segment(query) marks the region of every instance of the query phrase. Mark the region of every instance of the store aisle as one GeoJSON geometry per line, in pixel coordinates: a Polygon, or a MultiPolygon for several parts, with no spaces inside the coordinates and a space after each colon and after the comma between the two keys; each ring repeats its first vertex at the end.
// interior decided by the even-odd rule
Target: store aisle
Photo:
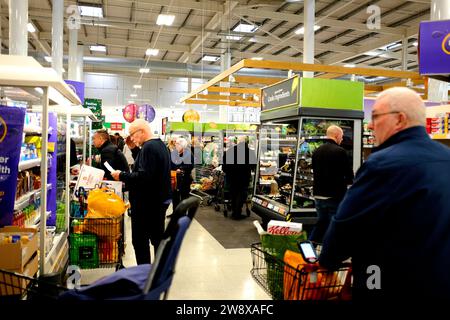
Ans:
{"type": "MultiPolygon", "coordinates": [[[[257,284],[250,275],[251,261],[250,248],[240,249],[226,249],[209,234],[195,219],[191,225],[185,237],[177,263],[177,269],[168,298],[172,300],[263,300],[270,298],[257,284]]],[[[126,216],[126,247],[124,261],[125,266],[136,265],[133,249],[131,242],[130,218],[126,216]]]]}

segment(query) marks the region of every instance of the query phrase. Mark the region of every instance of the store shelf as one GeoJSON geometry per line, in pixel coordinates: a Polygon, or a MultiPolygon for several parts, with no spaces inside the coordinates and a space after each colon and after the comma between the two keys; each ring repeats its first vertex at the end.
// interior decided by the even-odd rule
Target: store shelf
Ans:
{"type": "MultiPolygon", "coordinates": [[[[39,197],[40,197],[41,190],[40,188],[35,190],[34,190],[27,193],[15,201],[14,210],[21,210],[30,205],[30,201],[39,197]]],[[[47,190],[51,190],[52,186],[53,185],[49,184],[47,186],[47,190]]]]}
{"type": "Polygon", "coordinates": [[[327,139],[327,136],[305,136],[300,138],[303,138],[301,139],[310,140],[320,140],[327,139]]]}
{"type": "Polygon", "coordinates": [[[52,249],[47,253],[45,260],[45,268],[46,272],[52,272],[57,266],[60,259],[57,259],[65,252],[62,250],[67,250],[67,236],[68,236],[66,232],[65,232],[58,234],[54,237],[52,249]]]}
{"type": "Polygon", "coordinates": [[[19,164],[19,171],[21,171],[35,167],[40,166],[41,162],[41,158],[37,158],[35,159],[20,161],[19,164]]]}
{"type": "MultiPolygon", "coordinates": [[[[31,228],[35,228],[39,229],[40,219],[40,210],[39,209],[38,214],[35,215],[30,223],[25,224],[25,226],[31,228]]],[[[46,218],[47,220],[51,213],[51,211],[47,211],[46,214],[46,218]]]]}
{"type": "Polygon", "coordinates": [[[372,148],[375,146],[373,145],[363,145],[363,148],[372,148]]]}
{"type": "Polygon", "coordinates": [[[295,192],[294,195],[300,197],[312,200],[314,200],[314,197],[306,195],[300,194],[302,193],[295,192]]]}
{"type": "Polygon", "coordinates": [[[305,180],[314,181],[313,177],[304,175],[297,175],[297,178],[305,180]]]}
{"type": "Polygon", "coordinates": [[[450,134],[429,134],[430,138],[432,139],[439,140],[443,140],[450,139],[450,134]]]}
{"type": "Polygon", "coordinates": [[[282,172],[277,175],[282,176],[292,177],[292,173],[282,172]]]}

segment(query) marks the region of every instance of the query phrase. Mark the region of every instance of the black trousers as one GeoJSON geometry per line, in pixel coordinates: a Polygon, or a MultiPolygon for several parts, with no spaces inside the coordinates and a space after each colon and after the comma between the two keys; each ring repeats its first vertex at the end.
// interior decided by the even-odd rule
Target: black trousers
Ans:
{"type": "Polygon", "coordinates": [[[165,224],[165,216],[168,206],[169,205],[163,204],[156,205],[149,204],[148,209],[144,212],[132,212],[131,220],[132,224],[132,243],[134,248],[137,264],[147,264],[151,263],[150,244],[150,240],[154,248],[154,252],[156,253],[163,236],[165,224]]]}
{"type": "Polygon", "coordinates": [[[239,184],[230,184],[230,194],[231,200],[232,216],[235,217],[239,217],[242,213],[242,208],[247,198],[248,188],[247,189],[248,184],[243,185],[238,183],[239,184]]]}

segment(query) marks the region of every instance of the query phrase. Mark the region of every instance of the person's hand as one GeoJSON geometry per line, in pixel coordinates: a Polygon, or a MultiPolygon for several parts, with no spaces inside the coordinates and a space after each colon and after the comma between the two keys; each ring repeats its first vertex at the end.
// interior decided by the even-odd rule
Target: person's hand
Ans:
{"type": "Polygon", "coordinates": [[[120,172],[120,170],[116,170],[112,172],[111,175],[114,179],[114,180],[119,181],[120,177],[121,170],[120,172]]]}
{"type": "Polygon", "coordinates": [[[126,139],[126,143],[130,150],[135,148],[136,146],[131,139],[129,135],[126,139]]]}
{"type": "Polygon", "coordinates": [[[99,155],[95,155],[95,161],[98,163],[102,162],[101,161],[101,156],[99,155]]]}

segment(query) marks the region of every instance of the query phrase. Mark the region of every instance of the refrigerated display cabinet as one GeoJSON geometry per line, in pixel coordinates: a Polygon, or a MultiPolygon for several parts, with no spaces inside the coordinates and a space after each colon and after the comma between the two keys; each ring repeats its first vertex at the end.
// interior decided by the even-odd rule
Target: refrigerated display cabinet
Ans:
{"type": "Polygon", "coordinates": [[[264,225],[271,220],[283,220],[299,222],[303,223],[305,230],[309,231],[318,219],[314,205],[312,153],[326,141],[326,129],[333,124],[340,126],[344,132],[344,137],[341,145],[346,151],[355,173],[361,163],[361,145],[363,110],[363,84],[357,82],[311,78],[301,78],[297,76],[267,87],[263,88],[263,105],[259,135],[260,139],[254,189],[252,200],[252,210],[261,217],[264,225]]]}

